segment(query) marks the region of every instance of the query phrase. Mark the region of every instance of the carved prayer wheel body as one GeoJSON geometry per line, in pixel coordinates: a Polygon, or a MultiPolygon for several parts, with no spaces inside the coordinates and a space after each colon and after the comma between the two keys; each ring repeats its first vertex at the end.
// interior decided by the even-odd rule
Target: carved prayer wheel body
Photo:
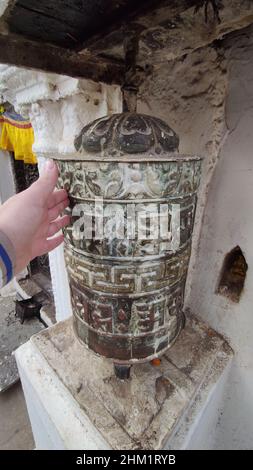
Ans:
{"type": "Polygon", "coordinates": [[[68,189],[72,210],[72,225],[65,231],[65,253],[71,291],[75,331],[80,341],[97,353],[111,359],[116,363],[129,364],[149,360],[162,354],[176,339],[183,325],[183,297],[191,247],[191,240],[201,167],[201,157],[178,154],[179,138],[165,122],[153,117],[131,113],[125,113],[101,118],[86,126],[76,139],[75,144],[78,153],[75,159],[58,161],[60,173],[60,186],[68,189]]]}

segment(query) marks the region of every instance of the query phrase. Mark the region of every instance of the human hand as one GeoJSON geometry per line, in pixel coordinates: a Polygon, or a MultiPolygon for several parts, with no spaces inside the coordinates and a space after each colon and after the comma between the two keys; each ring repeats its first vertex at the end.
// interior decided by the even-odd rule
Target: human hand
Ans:
{"type": "Polygon", "coordinates": [[[55,190],[58,177],[58,171],[54,162],[50,160],[46,162],[44,171],[37,181],[24,191],[15,195],[6,201],[0,208],[0,229],[10,241],[14,247],[15,258],[14,275],[23,270],[31,260],[52,250],[61,244],[63,240],[63,234],[60,234],[53,238],[49,238],[54,235],[62,228],[68,224],[71,219],[66,215],[58,217],[61,213],[69,204],[67,193],[64,189],[59,190],[55,190]]]}

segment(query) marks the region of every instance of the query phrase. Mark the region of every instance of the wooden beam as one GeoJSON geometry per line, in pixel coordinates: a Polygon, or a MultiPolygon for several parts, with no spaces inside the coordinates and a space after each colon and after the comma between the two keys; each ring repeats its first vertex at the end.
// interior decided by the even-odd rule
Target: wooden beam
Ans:
{"type": "Polygon", "coordinates": [[[47,44],[34,42],[20,37],[9,34],[0,34],[0,63],[35,69],[47,72],[71,76],[71,77],[89,79],[98,82],[103,82],[107,84],[116,84],[121,85],[124,81],[125,68],[123,63],[98,57],[89,53],[79,53],[47,44]]]}
{"type": "Polygon", "coordinates": [[[205,3],[201,0],[164,0],[161,4],[160,0],[155,9],[145,12],[141,12],[133,23],[132,18],[123,19],[116,29],[115,26],[83,42],[82,46],[91,53],[101,54],[106,57],[116,57],[123,61],[124,52],[122,39],[136,31],[139,37],[139,51],[137,61],[138,66],[144,68],[148,64],[156,67],[190,53],[194,50],[206,46],[232,32],[246,27],[253,22],[253,1],[243,0],[222,0],[222,9],[220,1],[219,22],[211,1],[205,3]],[[205,5],[207,5],[207,10],[205,13],[205,5]],[[196,11],[196,6],[200,7],[196,11]]]}
{"type": "Polygon", "coordinates": [[[152,28],[156,26],[158,21],[168,21],[185,10],[197,4],[198,0],[146,0],[145,4],[136,2],[136,6],[135,10],[126,16],[124,15],[113,22],[113,23],[100,28],[99,32],[96,33],[76,46],[77,51],[88,48],[99,51],[105,48],[112,47],[121,43],[121,47],[123,47],[122,40],[127,34],[131,34],[135,31],[138,35],[148,28],[152,28]]]}

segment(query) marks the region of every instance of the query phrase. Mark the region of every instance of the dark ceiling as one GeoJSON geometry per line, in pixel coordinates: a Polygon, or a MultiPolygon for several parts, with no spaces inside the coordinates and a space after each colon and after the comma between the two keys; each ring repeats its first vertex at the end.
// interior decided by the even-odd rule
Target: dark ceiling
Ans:
{"type": "Polygon", "coordinates": [[[153,69],[177,57],[186,55],[198,47],[209,44],[236,29],[246,26],[252,21],[253,9],[253,0],[236,0],[230,4],[219,0],[17,0],[9,3],[0,20],[0,62],[38,69],[46,71],[118,84],[124,82],[130,65],[137,63],[138,72],[143,76],[153,69]],[[238,3],[243,6],[238,10],[238,3]]]}
{"type": "Polygon", "coordinates": [[[18,0],[11,12],[8,21],[10,31],[31,39],[48,42],[52,44],[67,48],[73,48],[84,42],[92,36],[100,33],[105,29],[120,21],[129,17],[139,10],[143,10],[151,5],[158,5],[162,1],[136,0],[47,0],[18,0]]]}

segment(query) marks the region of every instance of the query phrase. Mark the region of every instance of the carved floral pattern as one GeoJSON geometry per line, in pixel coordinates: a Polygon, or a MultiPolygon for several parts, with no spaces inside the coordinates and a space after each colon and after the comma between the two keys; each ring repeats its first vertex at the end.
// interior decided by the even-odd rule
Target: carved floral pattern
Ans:
{"type": "Polygon", "coordinates": [[[131,163],[111,162],[57,161],[60,173],[59,186],[65,188],[76,198],[84,199],[89,198],[100,197],[106,199],[131,199],[162,198],[172,197],[174,198],[186,196],[196,192],[198,188],[200,179],[201,163],[199,160],[193,161],[178,161],[165,162],[151,162],[131,163]]]}

